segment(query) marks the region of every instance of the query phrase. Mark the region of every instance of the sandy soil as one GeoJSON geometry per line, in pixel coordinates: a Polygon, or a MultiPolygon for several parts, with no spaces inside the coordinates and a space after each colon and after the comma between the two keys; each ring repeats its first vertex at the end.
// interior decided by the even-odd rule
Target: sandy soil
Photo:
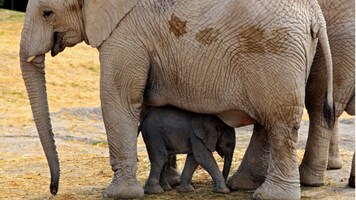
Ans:
{"type": "MultiPolygon", "coordinates": [[[[47,55],[46,62],[46,75],[49,104],[52,111],[57,112],[52,114],[53,126],[61,164],[61,172],[60,189],[58,195],[54,197],[49,193],[49,171],[34,124],[31,120],[31,112],[19,65],[18,52],[20,37],[24,19],[24,13],[16,12],[0,9],[0,114],[0,199],[50,199],[61,200],[84,199],[102,199],[101,193],[111,181],[112,173],[109,163],[107,143],[99,108],[91,108],[99,104],[99,74],[98,51],[82,43],[73,48],[68,48],[54,59],[47,55]],[[73,109],[78,106],[89,107],[85,108],[73,109]]],[[[354,189],[346,187],[354,145],[354,119],[343,119],[340,124],[341,140],[341,154],[345,164],[341,170],[327,171],[326,185],[318,188],[302,188],[303,199],[354,199],[355,193],[354,189]]],[[[235,192],[228,195],[220,195],[212,193],[211,178],[203,169],[199,168],[192,179],[197,188],[195,192],[187,194],[180,194],[175,190],[159,195],[146,195],[145,199],[250,199],[253,191],[235,192]]],[[[251,136],[251,127],[237,129],[237,146],[234,157],[235,158],[231,174],[235,171],[240,163],[251,136]]],[[[140,182],[144,184],[149,172],[150,165],[142,138],[138,137],[139,158],[137,176],[140,182]]],[[[298,147],[299,160],[304,152],[308,121],[303,121],[301,126],[298,147]]],[[[178,165],[182,168],[185,156],[179,156],[178,165]]],[[[222,166],[222,159],[216,156],[218,163],[222,166]]]]}
{"type": "MultiPolygon", "coordinates": [[[[53,197],[49,192],[49,170],[34,125],[24,125],[18,126],[0,125],[0,199],[98,199],[102,199],[101,193],[110,182],[112,175],[109,163],[107,143],[99,108],[80,108],[76,109],[66,109],[51,115],[61,164],[61,177],[59,194],[53,197]]],[[[353,118],[340,119],[340,138],[341,155],[345,164],[341,170],[327,171],[325,186],[315,188],[309,187],[302,187],[302,199],[355,199],[355,190],[346,186],[348,180],[352,156],[355,145],[355,126],[353,118]]],[[[234,192],[228,195],[220,195],[212,193],[212,182],[210,176],[200,167],[192,178],[197,188],[195,192],[187,194],[180,194],[175,190],[159,195],[146,195],[145,199],[194,199],[198,198],[213,199],[250,199],[253,191],[234,192]]],[[[240,163],[251,136],[252,126],[236,129],[237,139],[234,162],[231,174],[235,171],[240,163]]],[[[139,180],[143,185],[149,173],[149,162],[144,144],[141,137],[138,137],[138,155],[139,159],[137,175],[139,180]]],[[[298,150],[299,160],[300,162],[304,151],[309,121],[303,120],[301,126],[299,135],[298,150]]],[[[182,169],[185,156],[178,156],[178,166],[182,169]]],[[[215,155],[220,167],[224,161],[215,155]]]]}

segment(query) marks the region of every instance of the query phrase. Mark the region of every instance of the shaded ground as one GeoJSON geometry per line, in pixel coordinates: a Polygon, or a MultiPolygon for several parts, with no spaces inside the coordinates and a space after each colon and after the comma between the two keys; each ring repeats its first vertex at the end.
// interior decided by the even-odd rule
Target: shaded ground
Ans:
{"type": "MultiPolygon", "coordinates": [[[[11,126],[7,125],[1,125],[0,144],[0,199],[54,199],[58,200],[77,199],[102,199],[101,193],[111,180],[112,174],[109,163],[107,143],[99,108],[82,108],[80,109],[68,109],[52,114],[53,125],[61,164],[61,172],[60,189],[57,196],[52,197],[49,192],[49,171],[34,125],[11,126]]],[[[316,188],[302,187],[302,193],[303,199],[354,199],[356,190],[346,187],[354,148],[354,119],[341,119],[340,125],[341,140],[340,144],[342,157],[344,161],[344,166],[341,170],[327,171],[326,186],[316,188]]],[[[187,199],[196,198],[213,199],[250,199],[253,191],[237,192],[225,195],[212,194],[211,179],[203,169],[199,168],[195,174],[193,180],[197,188],[195,192],[187,194],[180,194],[175,190],[159,195],[146,195],[144,199],[187,199]]],[[[232,173],[237,169],[250,138],[252,130],[252,126],[236,129],[237,137],[237,143],[234,158],[232,173]]],[[[148,176],[149,170],[149,162],[142,138],[138,137],[139,158],[137,176],[142,185],[148,176]]],[[[303,121],[301,125],[298,147],[299,161],[303,155],[308,125],[308,121],[303,121]]],[[[180,155],[178,166],[182,169],[185,157],[180,155]]],[[[223,160],[216,156],[217,162],[222,166],[223,160]]]]}

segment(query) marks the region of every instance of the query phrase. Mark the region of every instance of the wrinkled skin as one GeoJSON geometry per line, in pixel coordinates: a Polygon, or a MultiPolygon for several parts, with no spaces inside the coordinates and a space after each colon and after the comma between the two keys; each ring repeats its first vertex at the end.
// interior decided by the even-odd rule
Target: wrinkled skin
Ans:
{"type": "Polygon", "coordinates": [[[141,131],[147,150],[151,164],[151,169],[149,177],[145,185],[145,193],[155,194],[164,192],[172,189],[167,181],[164,172],[165,166],[169,160],[169,155],[184,154],[188,154],[181,178],[181,183],[179,189],[180,192],[186,192],[194,190],[190,183],[193,174],[199,164],[208,171],[214,181],[214,192],[223,193],[228,193],[229,191],[225,184],[232,162],[236,139],[234,129],[226,125],[217,117],[213,115],[206,115],[193,113],[172,107],[159,107],[155,108],[151,108],[140,123],[139,131],[141,131]],[[224,160],[224,164],[223,173],[220,172],[216,162],[212,155],[215,149],[224,160]]]}
{"type": "MultiPolygon", "coordinates": [[[[355,115],[355,57],[355,1],[351,0],[334,1],[328,0],[318,0],[322,9],[327,23],[330,46],[332,53],[334,70],[333,72],[334,76],[333,93],[335,105],[335,112],[337,119],[345,111],[351,115],[355,115]]],[[[322,108],[322,100],[323,96],[320,91],[325,87],[326,77],[321,75],[320,69],[322,69],[321,65],[325,65],[323,61],[323,57],[319,51],[317,51],[306,89],[306,107],[308,111],[310,122],[309,133],[305,153],[300,168],[301,184],[311,186],[319,186],[324,184],[325,168],[334,169],[338,169],[342,167],[342,161],[339,155],[338,141],[339,142],[338,124],[336,123],[332,130],[328,129],[327,125],[321,120],[322,116],[318,113],[322,108]]]]}
{"type": "Polygon", "coordinates": [[[103,117],[108,139],[111,165],[114,175],[111,183],[103,193],[104,197],[115,198],[135,198],[143,196],[144,192],[136,177],[137,130],[142,103],[152,106],[172,105],[193,112],[218,115],[228,126],[235,127],[256,123],[262,126],[271,144],[270,155],[271,160],[265,181],[253,194],[254,198],[271,199],[299,199],[301,195],[295,144],[304,105],[306,83],[318,41],[320,41],[326,60],[328,83],[323,92],[327,97],[324,104],[325,118],[331,127],[333,122],[332,75],[331,56],[325,26],[325,21],[316,0],[287,1],[279,0],[267,3],[261,0],[237,1],[195,0],[119,0],[57,0],[29,0],[25,22],[21,38],[20,56],[22,73],[28,93],[35,121],[51,171],[51,191],[54,195],[58,191],[59,171],[59,164],[54,142],[48,108],[44,67],[44,54],[51,51],[52,56],[77,43],[84,41],[99,50],[101,75],[100,94],[103,117]]]}
{"type": "MultiPolygon", "coordinates": [[[[300,168],[300,178],[301,184],[311,186],[320,186],[324,184],[324,176],[326,168],[334,169],[342,167],[342,161],[338,153],[338,143],[339,139],[337,121],[334,128],[330,129],[323,118],[322,114],[324,94],[322,92],[326,86],[327,79],[325,75],[325,63],[321,47],[318,47],[306,88],[306,106],[310,119],[309,133],[304,157],[300,168]]],[[[355,62],[354,58],[355,52],[355,28],[354,12],[355,2],[352,0],[343,0],[339,1],[327,0],[319,0],[320,5],[327,22],[328,32],[333,61],[334,86],[335,113],[338,118],[345,110],[349,115],[354,115],[355,109],[354,94],[355,96],[355,62]]],[[[266,176],[268,159],[269,147],[268,141],[264,135],[265,129],[255,129],[249,146],[246,152],[243,160],[238,170],[229,181],[228,185],[230,189],[255,189],[262,184],[266,176]],[[260,155],[254,160],[250,155],[260,155]]]]}
{"type": "MultiPolygon", "coordinates": [[[[168,184],[172,187],[175,187],[179,185],[181,181],[180,177],[182,176],[178,170],[177,163],[177,159],[176,155],[170,155],[168,161],[164,167],[166,168],[161,172],[165,174],[164,175],[168,184]]],[[[151,107],[147,105],[143,104],[141,107],[139,121],[142,122],[147,112],[151,107]]]]}

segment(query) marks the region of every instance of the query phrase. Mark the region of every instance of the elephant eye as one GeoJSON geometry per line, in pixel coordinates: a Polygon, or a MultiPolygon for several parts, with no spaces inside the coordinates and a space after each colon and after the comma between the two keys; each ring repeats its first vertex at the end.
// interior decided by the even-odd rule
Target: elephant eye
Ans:
{"type": "Polygon", "coordinates": [[[46,18],[50,17],[53,13],[53,11],[49,9],[45,9],[45,11],[44,9],[42,15],[46,18]]]}

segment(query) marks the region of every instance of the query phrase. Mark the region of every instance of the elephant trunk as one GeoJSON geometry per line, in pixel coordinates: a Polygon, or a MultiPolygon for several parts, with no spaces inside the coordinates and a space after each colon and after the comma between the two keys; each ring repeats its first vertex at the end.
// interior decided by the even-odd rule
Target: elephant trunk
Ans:
{"type": "Polygon", "coordinates": [[[57,193],[59,185],[59,177],[60,171],[59,166],[59,162],[55,144],[54,137],[52,130],[52,126],[50,121],[47,96],[46,88],[45,71],[45,66],[44,62],[45,58],[45,55],[40,55],[33,57],[29,58],[28,55],[29,55],[28,51],[25,47],[26,38],[22,37],[21,43],[20,54],[20,63],[22,74],[30,101],[31,107],[37,130],[39,134],[40,140],[46,156],[50,169],[51,177],[50,192],[54,195],[57,193]]]}
{"type": "Polygon", "coordinates": [[[233,151],[231,152],[229,152],[225,154],[224,159],[224,165],[223,170],[222,174],[223,172],[223,176],[226,182],[230,171],[230,170],[233,158],[233,151]]]}

